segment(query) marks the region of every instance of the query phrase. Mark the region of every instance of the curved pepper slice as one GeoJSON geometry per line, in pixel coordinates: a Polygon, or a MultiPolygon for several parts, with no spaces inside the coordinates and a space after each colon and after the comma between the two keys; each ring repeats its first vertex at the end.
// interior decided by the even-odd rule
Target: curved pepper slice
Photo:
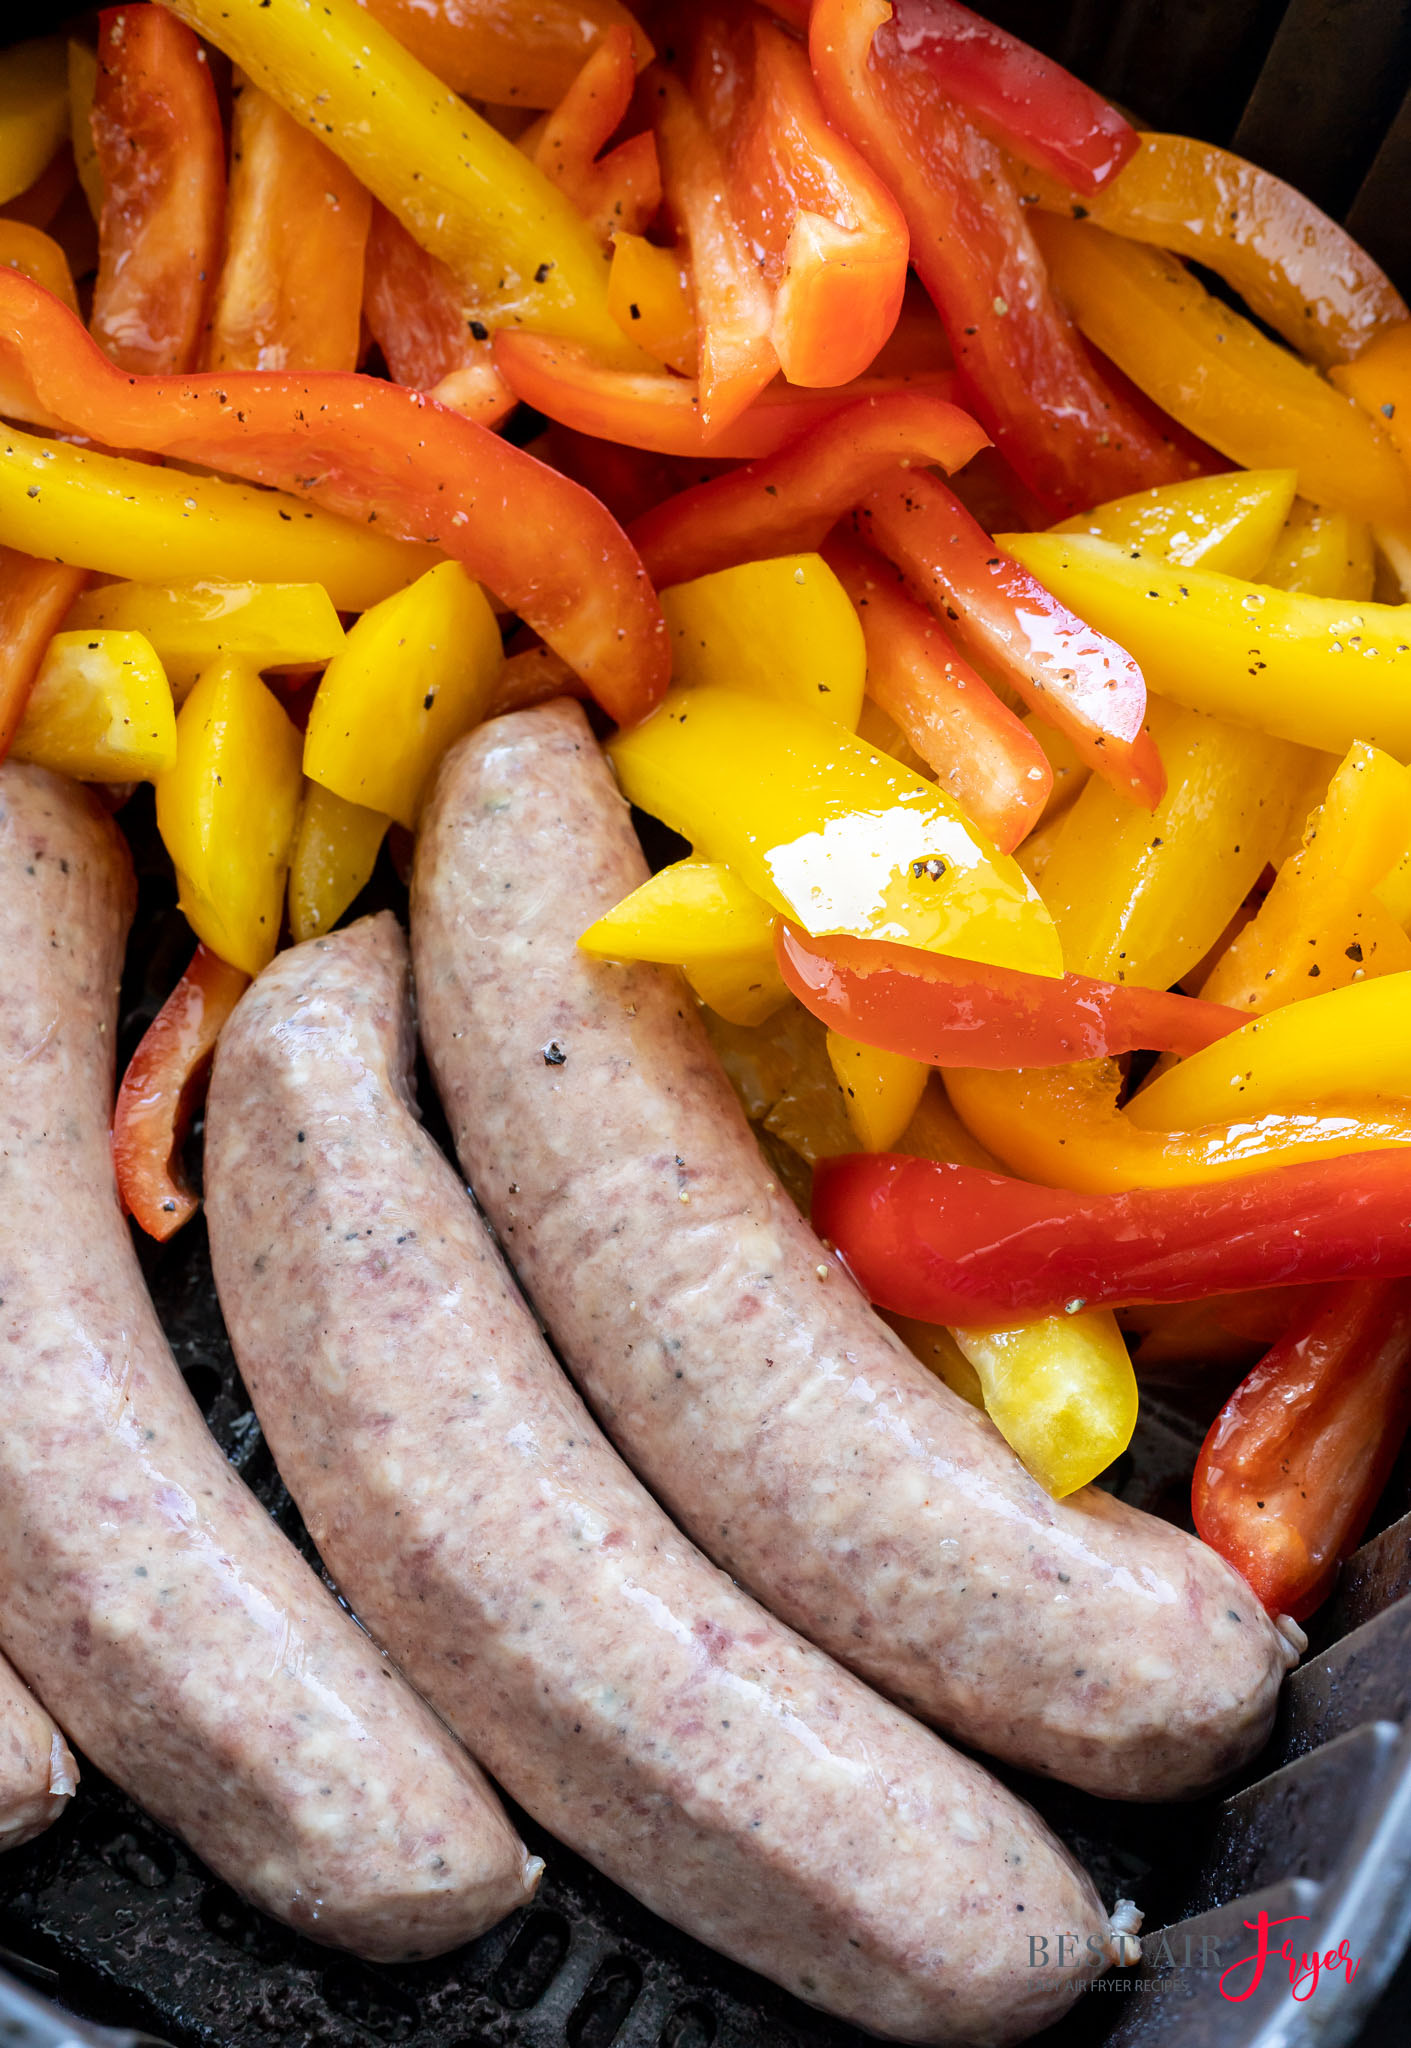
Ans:
{"type": "Polygon", "coordinates": [[[1366,523],[1300,498],[1291,507],[1282,532],[1263,566],[1254,570],[1215,560],[1204,564],[1238,576],[1246,576],[1291,592],[1365,602],[1373,596],[1376,568],[1372,534],[1366,523]]]}
{"type": "Polygon", "coordinates": [[[92,132],[105,193],[99,229],[99,267],[93,293],[91,330],[106,354],[123,368],[153,375],[188,370],[198,361],[205,310],[220,261],[225,194],[225,140],[214,84],[198,38],[161,5],[138,5],[108,9],[100,17],[92,132]]]}
{"type": "Polygon", "coordinates": [[[764,555],[817,550],[838,518],[897,465],[938,463],[949,470],[959,469],[988,442],[975,420],[942,397],[912,391],[843,402],[837,396],[831,415],[791,446],[677,494],[635,520],[630,534],[650,575],[659,586],[683,582],[764,555]]]}
{"type": "Polygon", "coordinates": [[[384,836],[392,820],[387,815],[349,801],[316,782],[307,783],[289,870],[288,893],[290,928],[296,944],[332,930],[371,877],[384,836]]]}
{"type": "Polygon", "coordinates": [[[18,726],[48,643],[86,581],[86,570],[35,558],[7,546],[0,546],[0,761],[5,757],[18,726]]]}
{"type": "Polygon", "coordinates": [[[952,0],[894,0],[895,35],[900,49],[923,60],[934,73],[943,92],[958,101],[974,119],[1028,163],[1040,165],[1087,195],[1103,190],[1136,152],[1141,138],[1114,106],[1062,67],[1005,30],[952,0]]]}
{"type": "Polygon", "coordinates": [[[1395,1277],[1411,1273],[1411,1156],[1382,1152],[1253,1174],[1198,1190],[1163,1188],[1085,1197],[961,1166],[892,1154],[821,1160],[814,1172],[813,1227],[837,1248],[868,1297],[897,1314],[967,1328],[999,1327],[1027,1317],[1102,1305],[1191,1300],[1218,1293],[1363,1275],[1395,1277]]]}
{"type": "Polygon", "coordinates": [[[636,65],[632,34],[625,24],[613,23],[606,31],[559,102],[537,128],[532,153],[534,162],[568,197],[606,243],[616,231],[639,232],[650,223],[662,200],[661,176],[655,141],[649,133],[638,133],[604,155],[608,143],[628,113],[635,85],[636,65]]]}
{"type": "Polygon", "coordinates": [[[138,633],[84,631],[57,632],[48,645],[13,743],[13,755],[83,781],[121,783],[153,779],[174,764],[177,746],[174,709],[167,679],[151,645],[138,633]]]}
{"type": "Polygon", "coordinates": [[[260,670],[327,663],[343,648],[345,635],[327,591],[319,584],[224,583],[208,580],[184,585],[108,584],[84,594],[73,607],[67,622],[75,631],[83,628],[141,634],[154,649],[179,700],[203,668],[228,655],[240,656],[260,670]]]}
{"type": "Polygon", "coordinates": [[[1340,1563],[1356,1546],[1388,1477],[1411,1418],[1411,1287],[1403,1280],[1352,1280],[1314,1293],[1294,1322],[1227,1401],[1208,1433],[1198,1459],[1191,1493],[1197,1533],[1244,1575],[1269,1612],[1303,1620],[1328,1597],[1340,1563]]]}
{"type": "Polygon", "coordinates": [[[363,315],[395,381],[439,399],[486,427],[496,427],[514,408],[517,399],[495,367],[488,328],[466,314],[463,291],[449,268],[417,244],[391,212],[374,202],[366,243],[363,282],[363,315]]]}
{"type": "Polygon", "coordinates": [[[149,1236],[164,1241],[191,1219],[200,1204],[180,1165],[181,1147],[194,1110],[203,1092],[218,1035],[250,981],[249,975],[229,965],[203,943],[198,945],[188,968],[139,1043],[119,1086],[114,1113],[112,1143],[118,1191],[123,1206],[149,1236]]]}
{"type": "Polygon", "coordinates": [[[956,1328],[951,1334],[962,1355],[978,1375],[985,1410],[1030,1473],[1055,1498],[1062,1499],[1091,1482],[1128,1448],[1140,1409],[1137,1381],[1123,1336],[1109,1311],[1043,1316],[1006,1329],[956,1328]]]}
{"type": "Polygon", "coordinates": [[[1255,314],[1321,368],[1357,357],[1376,336],[1411,317],[1399,293],[1358,242],[1302,194],[1271,173],[1211,143],[1186,136],[1146,132],[1120,174],[1099,192],[1083,187],[1082,205],[1075,205],[1074,190],[1032,173],[1022,187],[1023,197],[1050,212],[1088,219],[1094,226],[1198,262],[1225,278],[1255,314]]]}
{"type": "Polygon", "coordinates": [[[596,41],[615,25],[626,29],[632,37],[636,67],[640,70],[652,56],[652,47],[638,23],[619,0],[535,0],[532,6],[504,5],[501,0],[442,0],[430,7],[422,0],[368,0],[368,11],[438,77],[464,96],[513,107],[552,108],[563,98],[596,41]]]}
{"type": "Polygon", "coordinates": [[[1161,991],[1125,988],[1070,973],[1055,981],[882,941],[841,937],[811,938],[786,921],[776,927],[775,944],[780,971],[793,994],[832,1030],[928,1065],[998,1069],[1046,1067],[1140,1049],[1196,1054],[1242,1027],[1238,1011],[1161,991]]]}
{"type": "Polygon", "coordinates": [[[34,225],[6,217],[0,217],[0,265],[19,270],[62,300],[71,311],[79,312],[76,291],[66,255],[61,245],[34,225]]]}
{"type": "Polygon", "coordinates": [[[936,612],[1038,713],[1071,739],[1082,761],[1124,795],[1154,809],[1165,789],[1165,771],[1145,723],[1147,700],[1143,673],[1125,647],[1095,628],[1086,613],[1073,611],[985,531],[948,487],[929,472],[898,472],[863,499],[855,516],[859,532],[906,573],[936,612]]]}
{"type": "Polygon", "coordinates": [[[524,619],[580,673],[611,716],[624,721],[644,715],[665,688],[670,654],[660,610],[632,547],[608,513],[585,491],[500,438],[448,409],[378,379],[331,373],[210,373],[179,379],[128,377],[109,364],[66,308],[18,273],[0,271],[0,388],[6,409],[122,446],[231,470],[245,478],[295,491],[307,500],[382,526],[383,531],[439,545],[524,619]]]}
{"type": "Polygon", "coordinates": [[[1263,570],[1281,535],[1295,500],[1297,473],[1291,469],[1227,472],[1157,487],[1110,501],[1051,528],[1053,532],[1091,535],[1136,551],[1141,556],[1185,567],[1200,566],[1234,576],[1254,578],[1263,570]]]}

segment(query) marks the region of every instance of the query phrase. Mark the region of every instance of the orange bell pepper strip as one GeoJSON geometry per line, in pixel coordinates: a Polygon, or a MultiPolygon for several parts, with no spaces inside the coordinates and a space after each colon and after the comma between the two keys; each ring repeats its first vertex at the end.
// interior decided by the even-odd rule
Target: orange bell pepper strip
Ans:
{"type": "Polygon", "coordinates": [[[424,64],[462,96],[508,106],[542,109],[555,107],[569,90],[585,59],[607,31],[619,26],[631,36],[636,70],[649,62],[653,48],[639,25],[620,0],[534,0],[534,5],[505,4],[505,0],[441,0],[429,7],[421,0],[363,0],[369,12],[424,64]]]}
{"type": "Polygon", "coordinates": [[[110,364],[63,305],[16,272],[0,271],[0,401],[5,412],[125,447],[225,470],[410,538],[438,544],[564,656],[613,718],[630,723],[649,712],[666,688],[670,656],[664,620],[635,553],[615,521],[589,494],[502,439],[445,407],[381,380],[334,373],[217,372],[172,379],[126,375],[110,364]]]}
{"type": "Polygon", "coordinates": [[[754,558],[816,550],[838,518],[899,463],[938,463],[950,470],[961,468],[986,441],[974,419],[944,399],[911,391],[835,405],[831,417],[787,448],[681,492],[636,520],[631,534],[656,585],[683,583],[754,558]]]}
{"type": "Polygon", "coordinates": [[[546,116],[532,150],[534,162],[568,196],[606,242],[616,228],[634,234],[646,228],[661,202],[661,176],[654,137],[649,132],[635,135],[604,156],[605,148],[627,114],[635,88],[636,66],[632,33],[624,23],[610,25],[557,106],[546,116]]]}
{"type": "Polygon", "coordinates": [[[0,761],[5,757],[22,720],[25,706],[48,644],[88,579],[86,570],[33,558],[8,547],[0,547],[0,761]]]}
{"type": "Polygon", "coordinates": [[[905,392],[950,400],[956,381],[947,370],[915,376],[867,378],[830,390],[805,390],[780,382],[772,383],[727,426],[706,428],[698,381],[665,373],[618,370],[578,345],[523,331],[500,330],[494,337],[494,362],[517,398],[563,426],[651,453],[692,458],[751,460],[771,456],[856,400],[888,397],[905,392]]]}
{"type": "Polygon", "coordinates": [[[1098,502],[1192,473],[1192,460],[1103,378],[1053,295],[1001,150],[970,125],[921,59],[908,54],[886,0],[816,0],[810,19],[810,55],[824,110],[898,199],[910,229],[912,262],[942,316],[965,387],[1000,452],[1057,519],[1098,502]]]}
{"type": "Polygon", "coordinates": [[[358,362],[364,257],[371,210],[371,197],[340,160],[256,86],[237,82],[234,99],[225,255],[216,289],[203,361],[209,369],[354,370],[358,362]]]}
{"type": "Polygon", "coordinates": [[[19,270],[59,298],[74,312],[79,310],[72,276],[65,252],[56,241],[35,226],[8,218],[0,218],[0,266],[19,270]]]}
{"type": "Polygon", "coordinates": [[[393,214],[374,201],[366,246],[363,282],[363,314],[394,381],[437,397],[485,427],[496,427],[516,406],[515,396],[496,369],[487,327],[464,307],[464,294],[449,267],[418,245],[393,214]]]}
{"type": "Polygon", "coordinates": [[[719,430],[733,423],[781,367],[770,337],[773,310],[771,298],[744,233],[727,200],[725,168],[720,151],[690,96],[675,77],[663,71],[653,78],[656,124],[665,200],[680,229],[688,253],[697,314],[700,423],[709,444],[719,430]]]}
{"type": "Polygon", "coordinates": [[[1141,670],[1122,646],[1083,623],[1011,556],[1001,551],[947,486],[928,471],[898,471],[862,501],[855,516],[859,533],[902,569],[938,615],[954,625],[962,641],[1016,690],[1027,706],[1070,738],[1080,758],[1115,789],[1153,810],[1165,791],[1165,774],[1155,745],[1145,727],[1146,689],[1141,670]]]}
{"type": "Polygon", "coordinates": [[[92,333],[110,358],[126,370],[158,375],[192,368],[199,358],[205,314],[220,258],[225,191],[225,141],[216,93],[204,52],[196,35],[159,5],[142,4],[106,10],[99,19],[98,69],[91,124],[105,195],[99,229],[99,264],[91,316],[92,333]]]}
{"type": "Polygon", "coordinates": [[[1351,361],[1378,336],[1411,318],[1404,301],[1384,273],[1348,233],[1284,180],[1211,143],[1177,135],[1144,132],[1130,161],[1103,190],[1077,192],[1056,178],[1029,173],[1021,181],[1021,197],[1048,212],[1067,215],[1204,265],[1232,286],[1253,312],[1320,368],[1351,361]]]}
{"type": "Polygon", "coordinates": [[[868,695],[895,723],[913,750],[1001,852],[1012,852],[1039,820],[1052,789],[1053,775],[1041,745],[958,652],[935,617],[908,594],[898,572],[879,555],[842,535],[824,545],[823,554],[857,608],[866,643],[868,695]]]}
{"type": "Polygon", "coordinates": [[[1362,1278],[1313,1290],[1287,1330],[1226,1402],[1203,1443],[1192,1482],[1193,1517],[1198,1534],[1242,1573],[1270,1613],[1305,1620],[1331,1592],[1340,1563],[1359,1543],[1411,1421],[1411,1282],[1362,1278]]]}
{"type": "Polygon", "coordinates": [[[692,90],[727,162],[731,207],[760,259],[773,304],[770,338],[789,382],[809,386],[836,386],[864,373],[885,343],[900,311],[907,271],[909,236],[901,211],[882,182],[824,116],[804,49],[758,11],[711,9],[697,25],[692,90]]]}
{"type": "Polygon", "coordinates": [[[118,1190],[123,1206],[147,1235],[164,1242],[194,1216],[200,1202],[182,1170],[180,1152],[194,1110],[203,1095],[219,1033],[248,985],[251,976],[229,965],[204,944],[199,944],[185,973],[145,1033],[124,1074],[115,1105],[112,1140],[118,1190]]]}
{"type": "Polygon", "coordinates": [[[1356,359],[1332,370],[1331,381],[1345,394],[1355,400],[1387,436],[1404,461],[1411,464],[1411,318],[1380,333],[1356,359]]]}

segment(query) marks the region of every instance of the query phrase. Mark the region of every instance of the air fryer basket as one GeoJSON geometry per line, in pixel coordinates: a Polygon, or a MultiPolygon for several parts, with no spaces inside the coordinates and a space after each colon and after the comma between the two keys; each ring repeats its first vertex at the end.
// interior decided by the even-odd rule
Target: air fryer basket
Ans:
{"type": "MultiPolygon", "coordinates": [[[[549,1863],[537,1900],[482,1940],[432,1964],[380,1968],[315,1948],[247,1907],[88,1765],[78,1800],[49,1834],[0,1860],[0,1981],[0,2039],[28,2048],[169,2041],[187,2048],[365,2048],[377,2042],[460,2048],[861,2048],[865,2036],[824,2019],[662,1924],[520,1816],[526,1839],[549,1863]]],[[[1411,1936],[1411,1456],[1402,1458],[1364,1545],[1345,1568],[1304,1663],[1288,1682],[1271,1746],[1233,1793],[1182,1806],[1118,1806],[1006,1771],[1089,1866],[1107,1899],[1133,1895],[1167,1943],[1150,1943],[1126,1990],[1100,1986],[1041,2039],[1053,2048],[1400,2048],[1411,2039],[1411,1970],[1400,1960],[1411,1936]],[[1296,2003],[1278,1962],[1244,2003],[1219,1996],[1218,1974],[1254,1946],[1243,1924],[1262,1907],[1274,1919],[1295,1913],[1299,1950],[1347,1947],[1360,1969],[1296,2003]]],[[[1411,0],[1010,0],[985,10],[1157,125],[1224,142],[1284,175],[1341,218],[1411,293],[1411,0]]],[[[182,1369],[223,1448],[281,1526],[314,1555],[248,1406],[217,1309],[201,1223],[163,1247],[141,1246],[150,1284],[182,1369]]],[[[126,815],[143,877],[123,1002],[122,1059],[178,976],[190,943],[154,840],[149,805],[139,798],[126,815]]],[[[1183,1520],[1203,1420],[1194,1409],[1147,1393],[1136,1441],[1105,1482],[1132,1503],[1183,1520]]],[[[363,907],[406,902],[384,858],[363,907]]],[[[65,7],[38,5],[10,21],[30,35],[65,19],[65,7]]]]}

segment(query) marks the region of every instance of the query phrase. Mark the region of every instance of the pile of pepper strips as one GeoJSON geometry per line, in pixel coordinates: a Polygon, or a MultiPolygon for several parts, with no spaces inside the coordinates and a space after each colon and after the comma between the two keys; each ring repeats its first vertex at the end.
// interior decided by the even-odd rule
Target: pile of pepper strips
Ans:
{"type": "Polygon", "coordinates": [[[947,0],[832,0],[626,12],[613,0],[426,8],[398,0],[181,0],[103,12],[96,38],[22,45],[0,70],[0,746],[124,793],[148,779],[198,951],[125,1076],[114,1126],[120,1191],[142,1227],[166,1237],[196,1209],[179,1164],[185,1121],[223,1019],[283,936],[328,930],[357,896],[389,831],[400,850],[445,747],[480,718],[568,688],[596,700],[624,790],[693,847],[584,936],[590,951],[683,967],[749,1112],[813,1183],[814,1220],[926,1360],[991,1414],[1040,1479],[1061,1494],[1101,1471],[1131,1435],[1136,1389],[1114,1305],[1146,1356],[1259,1362],[1218,1415],[1195,1476],[1196,1524],[1277,1611],[1307,1615],[1364,1525],[1411,1415],[1410,1140],[1411,840],[1411,317],[1375,264],[1296,192],[1212,146],[1144,133],[1049,61],[947,0]],[[528,451],[497,433],[525,404],[545,420],[528,451]]]}

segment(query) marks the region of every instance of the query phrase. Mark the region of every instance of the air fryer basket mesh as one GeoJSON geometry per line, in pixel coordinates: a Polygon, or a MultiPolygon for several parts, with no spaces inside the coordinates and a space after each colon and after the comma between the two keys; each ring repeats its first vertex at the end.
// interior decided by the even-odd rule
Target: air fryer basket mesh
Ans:
{"type": "MultiPolygon", "coordinates": [[[[479,1942],[430,1964],[381,1968],[315,1948],[248,1908],[89,1766],[79,1798],[56,1829],[0,1861],[0,1960],[88,2020],[76,2023],[0,1974],[0,2037],[26,2048],[161,2038],[194,2048],[366,2048],[371,2041],[454,2048],[855,2048],[866,2038],[823,2018],[668,1928],[519,1816],[549,1870],[536,1902],[479,1942]]],[[[1303,1667],[1288,1684],[1274,1741],[1236,1793],[1179,1807],[1121,1806],[1006,1772],[1091,1868],[1106,1898],[1135,1895],[1151,1929],[1168,1928],[1127,1991],[1090,1995],[1042,2040],[1056,2048],[1336,2048],[1359,2037],[1370,2048],[1411,2040],[1411,1979],[1396,1967],[1411,1926],[1411,1458],[1402,1458],[1363,1547],[1347,1565],[1303,1667]],[[1217,1995],[1218,1970],[1250,1949],[1242,1921],[1258,1907],[1309,1916],[1298,1945],[1333,1947],[1343,1935],[1362,1964],[1354,1981],[1295,2004],[1282,1973],[1268,1972],[1258,1994],[1237,2005],[1217,1995]]],[[[1411,4],[1398,0],[1086,0],[1013,0],[986,10],[1158,125],[1234,144],[1341,215],[1407,290],[1411,281],[1411,4]]],[[[141,1246],[150,1284],[182,1369],[221,1445],[281,1526],[316,1560],[248,1406],[216,1306],[200,1223],[165,1247],[141,1246]]],[[[142,876],[141,906],[129,956],[120,1055],[125,1058],[179,972],[189,946],[141,799],[127,813],[142,876]]],[[[1195,1413],[1148,1396],[1134,1447],[1106,1482],[1132,1503],[1182,1519],[1202,1423],[1195,1413]]],[[[384,860],[364,907],[406,901],[384,860]]],[[[25,33],[65,19],[57,6],[26,8],[25,33]]]]}

